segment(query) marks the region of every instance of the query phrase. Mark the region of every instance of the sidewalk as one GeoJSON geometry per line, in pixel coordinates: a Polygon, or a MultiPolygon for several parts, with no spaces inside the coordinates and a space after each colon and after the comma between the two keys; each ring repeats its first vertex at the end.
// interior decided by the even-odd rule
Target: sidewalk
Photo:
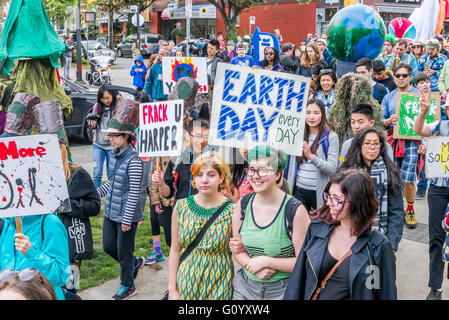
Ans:
{"type": "MultiPolygon", "coordinates": [[[[398,290],[398,298],[401,300],[424,300],[429,292],[429,288],[427,286],[429,265],[427,219],[428,216],[427,199],[417,200],[415,204],[416,216],[419,223],[417,229],[408,229],[404,226],[404,234],[399,246],[397,254],[397,278],[396,283],[398,290]]],[[[159,264],[162,270],[156,270],[150,266],[144,266],[139,273],[135,283],[139,294],[129,299],[138,300],[159,300],[167,289],[168,281],[168,256],[165,261],[159,264]]],[[[97,287],[92,288],[80,293],[81,299],[92,300],[110,300],[119,287],[119,278],[107,282],[97,287]]],[[[444,279],[443,286],[443,293],[442,297],[445,301],[449,299],[449,281],[444,279]]],[[[444,278],[447,279],[447,266],[444,273],[444,278]]],[[[240,267],[236,264],[236,270],[240,267]]]]}

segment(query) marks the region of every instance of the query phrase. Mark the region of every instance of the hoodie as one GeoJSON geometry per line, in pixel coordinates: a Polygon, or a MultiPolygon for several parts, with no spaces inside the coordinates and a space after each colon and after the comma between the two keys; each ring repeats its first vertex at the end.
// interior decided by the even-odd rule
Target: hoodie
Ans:
{"type": "Polygon", "coordinates": [[[135,59],[134,63],[135,63],[130,72],[130,75],[133,76],[133,85],[139,88],[143,89],[144,87],[144,78],[147,68],[144,63],[144,60],[142,56],[140,56],[135,59]],[[136,62],[139,61],[143,64],[139,67],[136,62]],[[135,70],[138,69],[142,69],[142,71],[136,72],[135,70]]]}
{"type": "Polygon", "coordinates": [[[16,232],[15,218],[3,218],[4,224],[0,237],[0,270],[9,269],[13,269],[17,271],[29,268],[33,268],[40,271],[50,282],[53,286],[58,300],[64,300],[64,295],[61,287],[65,285],[67,280],[71,274],[68,243],[68,234],[66,228],[55,214],[48,214],[44,221],[44,225],[42,228],[43,215],[22,216],[22,233],[30,239],[31,245],[27,253],[24,255],[15,249],[14,242],[14,236],[16,232]]]}

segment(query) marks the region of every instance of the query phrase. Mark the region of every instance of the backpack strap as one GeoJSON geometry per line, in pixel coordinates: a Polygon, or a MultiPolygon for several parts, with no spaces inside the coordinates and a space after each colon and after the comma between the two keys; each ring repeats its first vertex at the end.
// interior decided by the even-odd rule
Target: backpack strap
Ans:
{"type": "Polygon", "coordinates": [[[248,194],[243,197],[240,201],[241,209],[241,220],[243,221],[245,217],[246,212],[246,208],[251,198],[255,198],[254,197],[256,193],[253,192],[253,193],[248,194]]]}
{"type": "Polygon", "coordinates": [[[302,205],[302,202],[296,198],[292,196],[288,201],[286,205],[285,214],[285,219],[287,234],[290,239],[292,238],[293,228],[293,223],[296,212],[299,206],[302,205]]]}
{"type": "Polygon", "coordinates": [[[329,138],[330,128],[326,127],[321,135],[319,142],[319,143],[322,147],[323,151],[325,155],[326,161],[328,160],[329,140],[329,138]]]}
{"type": "Polygon", "coordinates": [[[0,235],[1,235],[4,224],[4,220],[2,219],[0,219],[0,235]]]}

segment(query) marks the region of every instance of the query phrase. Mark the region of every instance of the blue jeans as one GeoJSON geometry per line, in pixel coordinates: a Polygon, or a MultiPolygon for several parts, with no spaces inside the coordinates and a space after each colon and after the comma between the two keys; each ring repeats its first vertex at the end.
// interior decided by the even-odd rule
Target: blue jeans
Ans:
{"type": "Polygon", "coordinates": [[[100,187],[102,182],[103,166],[103,165],[106,158],[106,168],[108,180],[112,178],[109,166],[111,154],[112,150],[107,150],[102,148],[97,145],[93,144],[93,149],[92,156],[94,164],[93,171],[93,181],[96,188],[100,187]]]}
{"type": "MultiPolygon", "coordinates": [[[[426,178],[425,171],[425,166],[423,166],[423,167],[419,173],[419,177],[421,178],[421,182],[420,180],[417,185],[418,190],[420,190],[426,192],[428,184],[428,179],[426,178]]],[[[425,156],[422,156],[424,161],[425,161],[425,156]]]]}

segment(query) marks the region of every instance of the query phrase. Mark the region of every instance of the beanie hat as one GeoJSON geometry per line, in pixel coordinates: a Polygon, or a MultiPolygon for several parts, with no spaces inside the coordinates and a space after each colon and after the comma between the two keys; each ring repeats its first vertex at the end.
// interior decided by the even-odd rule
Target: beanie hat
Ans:
{"type": "Polygon", "coordinates": [[[139,103],[135,101],[128,99],[122,98],[118,98],[116,103],[115,112],[113,116],[109,121],[107,125],[108,129],[102,131],[108,133],[120,133],[129,134],[132,140],[136,140],[135,131],[139,121],[139,103]]]}
{"type": "Polygon", "coordinates": [[[31,110],[33,117],[33,123],[36,129],[36,132],[40,134],[57,134],[58,138],[60,142],[66,143],[67,139],[63,124],[63,117],[62,106],[60,102],[54,100],[50,100],[32,106],[31,110]]]}
{"type": "Polygon", "coordinates": [[[32,94],[22,93],[17,93],[14,98],[7,111],[5,129],[6,132],[20,135],[24,135],[30,130],[33,125],[33,116],[31,110],[32,106],[40,103],[40,99],[32,94]]]}

